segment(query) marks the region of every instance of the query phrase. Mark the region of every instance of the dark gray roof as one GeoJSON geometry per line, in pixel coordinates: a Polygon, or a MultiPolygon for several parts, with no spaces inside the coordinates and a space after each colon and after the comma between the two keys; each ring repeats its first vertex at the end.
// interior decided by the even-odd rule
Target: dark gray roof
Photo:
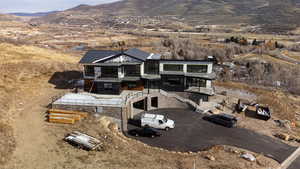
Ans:
{"type": "Polygon", "coordinates": [[[115,56],[121,54],[121,52],[120,51],[116,51],[102,50],[92,50],[88,51],[80,61],[79,63],[92,63],[98,60],[103,59],[110,56],[115,56]]]}
{"type": "Polygon", "coordinates": [[[150,53],[145,52],[141,50],[135,48],[131,48],[133,49],[130,49],[124,52],[125,55],[126,53],[126,55],[134,57],[143,61],[146,61],[147,59],[150,55],[150,53]]]}
{"type": "MultiPolygon", "coordinates": [[[[98,60],[100,60],[111,56],[112,57],[122,54],[123,54],[121,51],[100,50],[90,50],[92,51],[88,51],[80,61],[79,63],[85,64],[90,63],[92,63],[98,60]]],[[[134,48],[132,49],[130,49],[124,52],[124,54],[132,57],[143,61],[146,61],[147,59],[150,55],[150,53],[145,52],[141,50],[134,48]]]]}

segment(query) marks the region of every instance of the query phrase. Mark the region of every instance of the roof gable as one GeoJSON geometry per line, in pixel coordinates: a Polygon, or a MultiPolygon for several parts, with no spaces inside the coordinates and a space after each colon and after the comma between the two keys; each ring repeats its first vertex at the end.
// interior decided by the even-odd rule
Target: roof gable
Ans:
{"type": "Polygon", "coordinates": [[[132,62],[138,62],[145,61],[153,55],[154,54],[151,54],[135,48],[122,52],[121,51],[101,50],[94,50],[88,51],[80,61],[79,63],[84,64],[99,63],[101,62],[102,63],[106,62],[111,63],[132,62]],[[112,62],[108,62],[108,60],[111,60],[114,59],[112,62]],[[118,59],[122,59],[122,61],[117,61],[118,59]],[[123,56],[123,58],[118,58],[121,56],[123,56]]]}
{"type": "Polygon", "coordinates": [[[88,51],[80,61],[79,63],[94,63],[98,62],[102,60],[105,60],[111,57],[114,57],[122,53],[119,51],[100,50],[90,50],[92,51],[88,51]]]}
{"type": "Polygon", "coordinates": [[[124,55],[117,55],[119,56],[109,58],[104,61],[101,62],[106,63],[128,63],[137,62],[139,63],[143,61],[141,60],[130,56],[124,55]]]}
{"type": "Polygon", "coordinates": [[[151,54],[135,48],[131,48],[133,49],[130,49],[124,52],[124,54],[129,55],[127,56],[131,56],[135,58],[139,59],[143,61],[146,61],[147,59],[151,54]]]}

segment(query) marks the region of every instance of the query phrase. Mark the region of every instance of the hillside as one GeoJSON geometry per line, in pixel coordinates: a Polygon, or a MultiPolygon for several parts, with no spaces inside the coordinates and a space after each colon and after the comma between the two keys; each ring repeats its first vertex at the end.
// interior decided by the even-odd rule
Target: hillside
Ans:
{"type": "MultiPolygon", "coordinates": [[[[18,46],[1,42],[0,47],[0,75],[1,73],[0,82],[0,144],[2,145],[0,149],[0,166],[8,161],[12,157],[12,153],[17,149],[16,144],[20,145],[20,141],[25,143],[26,139],[34,145],[30,137],[28,132],[20,131],[16,130],[16,125],[23,125],[30,126],[22,122],[15,120],[25,118],[24,113],[30,117],[33,116],[31,111],[23,112],[20,108],[26,100],[31,100],[41,94],[38,89],[41,90],[52,84],[47,84],[47,80],[57,71],[62,71],[67,69],[77,68],[76,65],[77,59],[73,58],[68,55],[59,53],[55,51],[40,48],[31,46],[18,46]],[[29,138],[19,136],[23,133],[29,136],[29,138]]],[[[31,117],[30,121],[30,125],[34,125],[35,121],[31,117]]],[[[31,138],[37,138],[36,136],[31,138]]]]}
{"type": "Polygon", "coordinates": [[[107,4],[93,6],[83,5],[61,12],[42,17],[39,21],[54,23],[62,23],[67,22],[76,23],[84,22],[85,24],[89,23],[90,24],[100,22],[107,19],[108,16],[113,17],[113,16],[122,17],[144,16],[151,17],[157,16],[164,17],[175,17],[179,20],[185,22],[195,25],[200,24],[234,24],[238,23],[257,24],[264,24],[277,26],[277,25],[293,27],[300,25],[300,20],[298,19],[300,16],[300,0],[250,0],[178,0],[124,0],[118,2],[107,4]]]}
{"type": "Polygon", "coordinates": [[[90,118],[73,125],[56,125],[45,122],[45,113],[50,102],[53,97],[69,91],[70,90],[57,88],[50,81],[55,73],[70,75],[68,71],[75,70],[79,70],[77,64],[78,58],[51,50],[25,45],[19,46],[3,43],[0,46],[0,72],[2,76],[0,78],[0,144],[2,145],[0,149],[0,168],[12,169],[21,168],[28,169],[33,167],[39,169],[68,168],[77,169],[81,168],[92,169],[122,168],[127,169],[137,169],[141,168],[150,169],[154,167],[146,164],[153,164],[156,169],[175,168],[191,168],[195,158],[197,159],[197,164],[205,169],[235,166],[237,169],[246,168],[251,169],[271,167],[274,168],[278,166],[277,162],[273,160],[252,152],[263,164],[259,163],[250,163],[240,157],[237,153],[244,151],[239,149],[225,146],[217,146],[196,155],[185,155],[181,153],[171,153],[146,146],[142,143],[119,136],[109,129],[107,120],[90,118]],[[72,131],[81,131],[94,136],[100,139],[102,144],[103,150],[99,152],[95,151],[88,152],[74,147],[66,143],[62,140],[66,134],[72,131]],[[213,154],[214,158],[219,159],[214,161],[208,161],[205,157],[209,154],[213,154]]]}
{"type": "Polygon", "coordinates": [[[21,18],[17,16],[10,15],[6,14],[0,14],[0,21],[21,21],[21,18]]]}

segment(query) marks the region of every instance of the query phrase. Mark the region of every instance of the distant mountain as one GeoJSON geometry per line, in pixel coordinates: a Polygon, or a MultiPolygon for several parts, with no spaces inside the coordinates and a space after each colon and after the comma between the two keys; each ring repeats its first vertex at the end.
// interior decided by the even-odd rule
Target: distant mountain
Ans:
{"type": "Polygon", "coordinates": [[[30,13],[9,13],[10,15],[21,16],[37,17],[45,16],[51,14],[53,14],[58,12],[60,11],[52,11],[48,12],[44,12],[30,13]]]}
{"type": "Polygon", "coordinates": [[[144,16],[150,17],[161,16],[170,16],[175,17],[182,21],[193,25],[202,24],[230,24],[243,23],[257,25],[257,24],[266,25],[271,25],[284,27],[287,26],[289,27],[300,26],[300,0],[124,0],[118,2],[93,6],[83,5],[64,11],[51,14],[41,18],[40,21],[51,23],[77,23],[92,24],[111,17],[121,17],[144,16]]]}

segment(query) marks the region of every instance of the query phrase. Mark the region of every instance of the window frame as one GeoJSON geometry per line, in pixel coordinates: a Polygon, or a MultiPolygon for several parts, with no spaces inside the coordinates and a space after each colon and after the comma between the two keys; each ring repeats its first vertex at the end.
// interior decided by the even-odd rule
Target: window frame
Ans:
{"type": "Polygon", "coordinates": [[[187,65],[187,73],[208,73],[208,65],[187,65]],[[201,67],[199,68],[194,68],[196,67],[201,67]]]}
{"type": "Polygon", "coordinates": [[[184,70],[184,65],[182,64],[163,64],[163,70],[169,72],[183,72],[184,70]],[[172,68],[170,70],[170,67],[174,67],[172,68]],[[177,68],[174,68],[175,67],[177,68]]]}

